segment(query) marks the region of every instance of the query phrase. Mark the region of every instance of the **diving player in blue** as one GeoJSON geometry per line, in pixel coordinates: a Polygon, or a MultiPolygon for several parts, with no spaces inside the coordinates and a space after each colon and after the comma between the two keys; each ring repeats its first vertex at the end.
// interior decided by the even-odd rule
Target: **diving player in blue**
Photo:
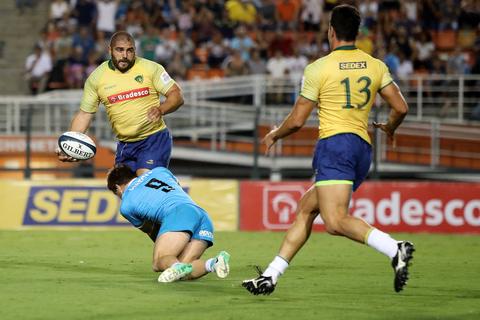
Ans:
{"type": "Polygon", "coordinates": [[[205,250],[213,244],[213,225],[206,211],[199,207],[182,188],[173,174],[166,168],[158,167],[137,177],[135,173],[126,165],[118,165],[109,171],[107,179],[108,188],[122,200],[120,208],[121,214],[134,226],[147,234],[155,243],[154,247],[152,268],[156,273],[162,271],[158,279],[159,282],[172,282],[182,279],[195,279],[201,277],[210,272],[215,272],[219,278],[227,278],[229,271],[229,261],[230,255],[223,250],[215,257],[204,261],[200,259],[205,250]]]}

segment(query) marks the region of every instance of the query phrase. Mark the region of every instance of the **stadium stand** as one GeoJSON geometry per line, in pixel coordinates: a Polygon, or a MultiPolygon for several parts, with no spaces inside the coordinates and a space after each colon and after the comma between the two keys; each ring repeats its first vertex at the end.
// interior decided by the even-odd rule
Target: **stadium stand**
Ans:
{"type": "MultiPolygon", "coordinates": [[[[455,124],[476,138],[478,134],[471,122],[480,120],[479,90],[480,56],[479,24],[480,1],[439,0],[405,1],[388,0],[354,1],[325,1],[324,7],[313,6],[311,1],[209,0],[194,1],[164,0],[69,0],[38,0],[35,12],[28,8],[21,16],[17,13],[12,2],[1,2],[1,15],[8,21],[16,19],[19,31],[38,27],[40,34],[26,32],[21,38],[7,28],[0,28],[0,44],[5,43],[0,64],[13,76],[1,79],[3,95],[12,93],[23,94],[29,92],[23,76],[25,60],[31,48],[42,48],[42,52],[53,59],[45,91],[64,89],[80,89],[89,73],[102,61],[108,58],[108,43],[110,35],[117,30],[126,30],[136,37],[138,54],[162,63],[185,90],[187,106],[197,111],[181,110],[169,117],[177,145],[209,151],[247,153],[255,152],[253,133],[254,106],[263,103],[258,130],[259,136],[280,116],[273,113],[291,105],[297,94],[302,70],[307,63],[329,52],[326,34],[329,10],[336,4],[349,3],[357,4],[364,18],[357,46],[385,61],[407,99],[411,108],[408,121],[415,121],[411,126],[417,126],[422,120],[434,129],[417,130],[414,138],[400,132],[399,141],[400,151],[392,151],[385,147],[382,160],[434,166],[477,169],[479,148],[474,142],[445,136],[443,129],[434,128],[437,120],[442,126],[455,124]],[[295,22],[284,16],[283,21],[277,20],[276,11],[283,6],[294,6],[298,14],[295,22]],[[241,117],[233,108],[240,108],[249,118],[239,124],[232,124],[218,110],[241,117]],[[256,75],[264,76],[262,85],[256,85],[256,75]],[[235,107],[223,107],[230,102],[240,104],[235,107]],[[251,14],[255,14],[255,23],[251,22],[251,14]]],[[[286,140],[279,148],[278,155],[308,158],[316,124],[312,124],[305,131],[286,140]]],[[[23,110],[28,107],[27,100],[0,100],[7,107],[1,110],[0,123],[7,133],[23,134],[19,118],[23,111],[13,112],[15,108],[23,110]]],[[[38,103],[33,119],[38,129],[47,124],[44,119],[56,119],[55,105],[61,104],[60,100],[52,100],[45,105],[38,103]]],[[[67,97],[65,115],[70,115],[78,106],[78,91],[73,96],[66,90],[64,94],[40,95],[43,102],[57,95],[67,97]]],[[[104,134],[108,129],[94,132],[99,139],[108,140],[113,138],[104,134]]],[[[47,135],[60,130],[49,128],[38,132],[47,135]]],[[[193,153],[180,151],[186,159],[193,153]]],[[[200,158],[201,152],[193,152],[200,158]]]]}
{"type": "MultiPolygon", "coordinates": [[[[280,49],[284,54],[283,60],[288,61],[293,55],[293,42],[300,55],[311,61],[327,53],[326,29],[329,11],[334,4],[351,3],[358,5],[364,19],[359,46],[385,60],[395,77],[405,77],[417,72],[434,73],[435,69],[431,61],[438,58],[441,68],[446,68],[455,48],[459,46],[467,62],[462,73],[470,73],[477,60],[474,50],[479,46],[478,28],[480,7],[478,1],[439,0],[417,1],[376,0],[372,1],[328,1],[323,8],[302,0],[280,1],[204,0],[200,1],[156,0],[143,1],[133,0],[68,0],[39,1],[35,14],[29,12],[19,17],[20,28],[37,27],[44,23],[40,38],[32,39],[31,35],[15,41],[25,47],[39,45],[53,58],[53,66],[46,90],[65,88],[80,88],[84,80],[96,65],[108,57],[107,44],[109,37],[114,30],[124,29],[135,35],[139,54],[162,63],[170,70],[169,62],[176,53],[181,53],[183,63],[189,71],[176,74],[179,79],[209,78],[209,72],[197,71],[222,68],[225,72],[215,72],[215,77],[233,75],[237,73],[228,72],[228,64],[238,47],[237,33],[242,32],[260,54],[261,61],[266,65],[273,58],[276,50],[280,49]],[[179,33],[185,34],[188,41],[177,40],[179,33]],[[210,44],[215,35],[220,35],[220,40],[210,44]],[[433,39],[432,46],[428,42],[429,37],[433,39]]],[[[11,19],[12,3],[2,2],[4,18],[11,19]]],[[[249,49],[240,55],[248,66],[251,54],[249,49]]],[[[6,50],[12,50],[17,45],[10,42],[14,39],[7,41],[6,50]]],[[[27,57],[25,48],[17,52],[17,57],[27,57]]],[[[16,63],[16,74],[20,73],[20,63],[16,63]]],[[[242,48],[248,48],[247,43],[242,40],[242,48]]],[[[19,87],[16,93],[26,92],[19,87]]]]}

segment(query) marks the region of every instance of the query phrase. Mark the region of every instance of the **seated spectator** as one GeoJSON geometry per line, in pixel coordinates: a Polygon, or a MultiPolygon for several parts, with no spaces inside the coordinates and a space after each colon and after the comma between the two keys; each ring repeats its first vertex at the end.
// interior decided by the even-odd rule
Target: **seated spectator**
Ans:
{"type": "Polygon", "coordinates": [[[95,44],[95,50],[94,48],[95,55],[99,61],[104,61],[108,59],[109,57],[109,46],[110,38],[106,38],[105,32],[101,31],[97,31],[96,35],[95,44]]]}
{"type": "Polygon", "coordinates": [[[146,33],[140,37],[139,54],[140,55],[148,60],[155,61],[156,57],[156,46],[160,45],[161,41],[158,34],[158,30],[152,26],[147,26],[146,33]]]}
{"type": "Polygon", "coordinates": [[[28,84],[31,94],[35,95],[44,91],[49,74],[52,69],[52,60],[50,55],[48,51],[37,45],[34,49],[34,52],[26,58],[25,67],[25,77],[28,82],[28,84]]]}
{"type": "Polygon", "coordinates": [[[49,16],[49,20],[55,22],[56,22],[62,19],[65,14],[69,14],[70,12],[70,8],[68,3],[64,0],[53,0],[50,5],[49,16]]]}
{"type": "Polygon", "coordinates": [[[394,45],[391,45],[390,48],[384,58],[384,62],[387,66],[388,67],[391,74],[394,79],[398,79],[398,75],[397,75],[399,64],[400,66],[400,61],[398,52],[399,52],[398,48],[394,45]]]}
{"type": "Polygon", "coordinates": [[[455,75],[468,74],[470,68],[467,62],[465,55],[458,46],[457,46],[452,54],[450,54],[448,59],[447,62],[447,74],[455,75]]]}
{"type": "Polygon", "coordinates": [[[250,51],[254,46],[255,48],[255,43],[249,35],[247,35],[246,28],[243,26],[239,26],[235,31],[235,36],[230,42],[230,48],[233,50],[239,51],[243,60],[247,62],[250,58],[250,51]]]}
{"type": "Polygon", "coordinates": [[[302,4],[300,17],[302,25],[304,31],[320,31],[321,24],[321,20],[323,13],[323,0],[302,0],[302,4]]]}
{"type": "Polygon", "coordinates": [[[98,0],[96,3],[96,27],[97,31],[103,31],[108,39],[115,31],[116,24],[115,22],[115,18],[119,2],[119,0],[98,0]]]}
{"type": "Polygon", "coordinates": [[[73,39],[71,35],[66,28],[61,28],[59,38],[54,41],[53,47],[55,54],[55,58],[58,60],[64,60],[69,56],[71,48],[73,43],[73,39]]]}
{"type": "Polygon", "coordinates": [[[369,29],[375,26],[376,26],[378,18],[378,1],[376,0],[365,0],[367,1],[362,1],[359,5],[359,10],[362,18],[363,26],[364,26],[369,29]]]}
{"type": "Polygon", "coordinates": [[[406,58],[404,54],[401,52],[399,52],[399,64],[396,73],[398,77],[401,81],[407,80],[413,73],[413,64],[411,60],[406,58]]]}
{"type": "Polygon", "coordinates": [[[257,11],[251,0],[229,0],[224,4],[228,14],[228,18],[232,21],[236,23],[242,23],[250,25],[254,24],[256,20],[257,11]]]}
{"type": "Polygon", "coordinates": [[[249,71],[249,69],[247,65],[243,60],[239,51],[233,51],[232,55],[227,58],[224,65],[225,75],[227,77],[229,77],[247,75],[249,71]]]}
{"type": "Polygon", "coordinates": [[[249,69],[249,73],[252,74],[265,74],[267,73],[266,62],[265,60],[261,58],[259,50],[252,50],[251,58],[247,63],[249,69]]]}
{"type": "Polygon", "coordinates": [[[87,62],[84,73],[84,82],[88,77],[99,65],[99,60],[95,52],[93,52],[89,54],[87,62]]]}
{"type": "Polygon", "coordinates": [[[193,29],[194,19],[196,12],[194,5],[190,3],[186,3],[183,7],[178,15],[177,22],[177,26],[179,30],[189,35],[193,29]]]}
{"type": "Polygon", "coordinates": [[[296,1],[292,0],[279,0],[277,3],[277,11],[276,9],[277,17],[277,21],[279,25],[282,30],[295,30],[297,26],[298,8],[296,1]]]}
{"type": "Polygon", "coordinates": [[[272,31],[276,30],[277,21],[276,20],[277,15],[276,11],[276,7],[275,0],[261,0],[258,9],[258,22],[260,29],[272,31]]]}
{"type": "Polygon", "coordinates": [[[73,41],[72,46],[81,48],[82,56],[81,55],[81,60],[85,63],[87,62],[88,56],[95,48],[95,42],[89,28],[84,26],[79,28],[79,32],[73,35],[73,41]]]}
{"type": "Polygon", "coordinates": [[[178,52],[176,52],[173,57],[172,61],[170,61],[166,67],[169,74],[172,78],[180,80],[184,80],[186,79],[187,69],[183,61],[183,59],[182,55],[178,52]]]}
{"type": "Polygon", "coordinates": [[[83,55],[83,51],[81,47],[72,47],[70,56],[67,58],[67,62],[66,69],[67,69],[66,76],[67,74],[66,80],[70,89],[79,89],[83,87],[84,78],[85,70],[85,61],[82,59],[83,55]]]}
{"type": "Polygon", "coordinates": [[[57,59],[50,73],[47,81],[46,90],[47,91],[63,89],[68,89],[68,84],[66,80],[66,71],[67,73],[66,64],[66,60],[64,59],[57,59]]]}
{"type": "Polygon", "coordinates": [[[202,6],[197,13],[194,18],[194,29],[197,34],[197,40],[198,44],[201,44],[210,41],[213,35],[216,31],[216,28],[214,24],[214,16],[212,12],[206,7],[202,6]]]}
{"type": "Polygon", "coordinates": [[[300,85],[304,70],[308,63],[308,60],[306,56],[302,55],[298,49],[299,48],[295,48],[294,50],[294,54],[291,56],[286,58],[286,67],[288,71],[289,77],[291,82],[297,85],[300,85]]]}
{"type": "Polygon", "coordinates": [[[276,50],[274,56],[268,59],[266,68],[268,73],[270,76],[269,83],[268,87],[269,87],[268,91],[273,93],[267,96],[267,100],[277,104],[285,102],[284,97],[284,79],[289,73],[288,67],[288,63],[286,58],[283,54],[281,50],[276,50]]]}
{"type": "Polygon", "coordinates": [[[90,0],[78,0],[72,13],[72,14],[76,19],[79,26],[90,27],[92,26],[94,21],[96,8],[95,3],[90,0]]]}
{"type": "Polygon", "coordinates": [[[206,46],[208,52],[208,56],[207,60],[210,68],[219,68],[222,64],[225,59],[228,55],[228,47],[226,41],[222,37],[221,32],[216,32],[213,37],[212,40],[207,43],[206,46]]]}
{"type": "Polygon", "coordinates": [[[161,30],[160,41],[155,48],[155,61],[156,61],[163,65],[167,65],[172,58],[176,50],[176,42],[169,37],[169,31],[170,30],[166,29],[161,30]]]}
{"type": "Polygon", "coordinates": [[[420,30],[416,33],[414,43],[414,69],[429,69],[431,66],[431,58],[435,50],[435,46],[433,42],[430,33],[431,32],[420,30]]]}
{"type": "Polygon", "coordinates": [[[179,53],[182,58],[183,63],[187,69],[191,67],[193,63],[193,56],[195,48],[195,45],[189,36],[188,38],[187,35],[183,32],[179,32],[177,35],[175,51],[175,53],[179,53]]]}
{"type": "Polygon", "coordinates": [[[292,38],[288,36],[284,36],[283,32],[279,31],[277,31],[274,37],[270,43],[268,50],[269,52],[269,56],[271,56],[275,55],[276,51],[281,51],[284,56],[288,56],[292,55],[293,51],[293,43],[292,38]]]}

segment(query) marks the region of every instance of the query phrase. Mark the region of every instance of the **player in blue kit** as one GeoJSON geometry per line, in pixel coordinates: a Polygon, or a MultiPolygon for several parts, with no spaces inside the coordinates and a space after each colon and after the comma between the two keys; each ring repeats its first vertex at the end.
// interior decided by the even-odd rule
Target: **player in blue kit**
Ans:
{"type": "Polygon", "coordinates": [[[121,199],[120,213],[134,226],[147,234],[155,242],[152,267],[155,272],[162,272],[158,278],[158,282],[172,282],[182,279],[195,279],[201,277],[210,272],[215,272],[219,278],[226,278],[229,273],[229,263],[230,255],[223,250],[215,257],[204,261],[200,259],[205,250],[213,244],[213,225],[206,211],[199,207],[182,188],[173,174],[166,168],[158,167],[137,177],[135,173],[126,165],[118,165],[109,171],[107,179],[108,188],[121,199]]]}

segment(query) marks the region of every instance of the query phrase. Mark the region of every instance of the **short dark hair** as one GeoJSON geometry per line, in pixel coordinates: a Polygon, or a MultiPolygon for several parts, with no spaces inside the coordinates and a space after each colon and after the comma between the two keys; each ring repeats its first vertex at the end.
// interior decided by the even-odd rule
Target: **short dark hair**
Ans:
{"type": "Polygon", "coordinates": [[[118,41],[125,40],[135,45],[135,43],[134,39],[132,35],[125,31],[118,31],[113,34],[110,40],[110,47],[114,48],[113,47],[116,43],[118,41]]]}
{"type": "Polygon", "coordinates": [[[355,41],[356,37],[357,37],[361,20],[360,14],[356,7],[347,4],[334,7],[332,11],[330,20],[330,24],[333,28],[336,34],[337,40],[350,41],[355,41]]]}
{"type": "Polygon", "coordinates": [[[107,175],[107,185],[108,189],[112,191],[115,195],[116,193],[116,185],[120,185],[125,184],[132,180],[132,179],[136,178],[136,174],[134,173],[130,167],[124,164],[120,164],[110,169],[107,175]]]}

